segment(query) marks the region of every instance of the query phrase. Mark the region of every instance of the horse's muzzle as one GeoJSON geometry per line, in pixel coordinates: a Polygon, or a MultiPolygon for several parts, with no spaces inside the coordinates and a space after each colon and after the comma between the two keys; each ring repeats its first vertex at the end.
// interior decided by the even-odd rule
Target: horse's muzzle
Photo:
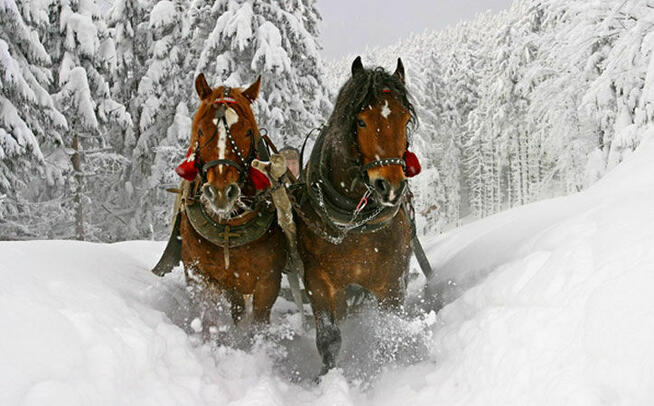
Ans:
{"type": "Polygon", "coordinates": [[[226,217],[232,210],[236,201],[237,201],[240,196],[240,188],[236,183],[232,183],[223,189],[218,189],[209,183],[205,183],[202,187],[202,197],[219,216],[226,217]]]}
{"type": "Polygon", "coordinates": [[[403,180],[394,185],[385,178],[376,178],[372,183],[372,185],[379,201],[382,205],[389,206],[394,206],[398,204],[399,200],[403,195],[407,184],[407,180],[403,180]]]}

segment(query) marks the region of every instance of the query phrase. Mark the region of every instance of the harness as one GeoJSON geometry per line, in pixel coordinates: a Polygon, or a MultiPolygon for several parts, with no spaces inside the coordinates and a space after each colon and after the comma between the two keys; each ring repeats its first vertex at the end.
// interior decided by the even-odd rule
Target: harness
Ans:
{"type": "MultiPolygon", "coordinates": [[[[239,247],[255,241],[262,237],[270,228],[276,217],[275,209],[271,203],[268,194],[263,193],[256,196],[248,207],[246,211],[238,216],[230,218],[231,223],[254,213],[253,218],[247,222],[237,225],[218,223],[208,214],[198,198],[200,181],[196,180],[192,183],[186,181],[182,196],[184,210],[194,230],[211,243],[224,249],[226,267],[229,267],[229,248],[239,247]]],[[[216,136],[218,132],[218,124],[222,123],[231,147],[240,162],[229,159],[217,159],[204,163],[198,158],[196,165],[200,170],[202,182],[206,182],[208,170],[219,165],[231,166],[239,172],[239,186],[243,186],[248,178],[248,172],[254,159],[258,157],[265,160],[270,159],[264,139],[256,136],[252,130],[248,131],[251,141],[250,149],[246,158],[236,143],[232,134],[225,115],[227,104],[236,104],[236,100],[229,97],[230,89],[226,87],[223,97],[217,99],[213,102],[220,105],[216,112],[214,121],[216,128],[211,137],[201,145],[198,139],[197,156],[200,157],[199,150],[207,146],[216,136]]],[[[202,138],[202,131],[198,129],[200,133],[202,138]]]]}
{"type": "Polygon", "coordinates": [[[366,190],[359,200],[352,199],[339,191],[328,181],[325,173],[327,169],[323,159],[323,149],[326,136],[325,128],[320,133],[312,151],[309,165],[304,173],[305,184],[300,200],[307,198],[313,210],[327,227],[322,227],[312,220],[302,211],[302,201],[298,201],[294,193],[294,206],[298,214],[312,231],[334,245],[340,244],[350,232],[363,233],[370,233],[378,231],[389,225],[403,204],[408,187],[404,186],[394,206],[385,206],[374,200],[370,199],[374,191],[368,180],[367,171],[372,168],[393,165],[400,165],[404,169],[406,164],[403,158],[386,158],[376,160],[364,165],[356,138],[354,144],[357,153],[354,167],[356,172],[353,183],[360,182],[365,186],[366,190]]]}
{"type": "MultiPolygon", "coordinates": [[[[242,152],[236,143],[233,137],[225,115],[227,104],[236,104],[236,99],[229,97],[230,88],[225,86],[224,97],[215,100],[214,103],[220,105],[216,112],[214,121],[216,128],[212,136],[200,147],[198,139],[198,153],[200,148],[206,147],[216,136],[218,132],[218,123],[221,122],[226,132],[226,136],[230,143],[232,149],[236,154],[239,159],[240,163],[229,159],[216,159],[203,164],[199,162],[200,171],[203,179],[206,181],[207,172],[211,168],[220,165],[230,166],[236,169],[239,173],[239,185],[243,184],[247,178],[248,172],[251,162],[256,156],[257,152],[255,146],[255,137],[252,130],[247,130],[251,140],[251,143],[248,156],[245,159],[242,152]]],[[[198,130],[202,137],[202,132],[199,128],[198,130]]]]}
{"type": "MultiPolygon", "coordinates": [[[[308,167],[303,173],[304,182],[291,186],[291,201],[296,213],[310,230],[333,245],[340,245],[349,232],[364,233],[373,233],[387,227],[401,208],[406,214],[410,224],[411,248],[425,277],[430,280],[433,273],[431,266],[417,235],[415,220],[415,211],[412,201],[412,194],[406,185],[402,190],[396,204],[392,206],[383,206],[375,201],[369,202],[368,198],[372,195],[372,188],[368,182],[367,171],[372,168],[390,165],[400,165],[406,171],[407,165],[405,158],[384,158],[362,165],[362,157],[356,139],[354,143],[357,152],[356,163],[357,172],[353,183],[362,180],[366,190],[358,202],[342,194],[329,182],[324,174],[323,149],[326,136],[324,127],[320,132],[312,151],[308,167]],[[302,209],[308,202],[316,216],[311,216],[302,209]]],[[[306,137],[302,146],[302,156],[309,136],[313,133],[313,129],[306,137]]]]}
{"type": "Polygon", "coordinates": [[[185,203],[185,211],[190,223],[198,234],[215,245],[225,248],[233,248],[248,244],[257,240],[263,236],[268,230],[274,221],[276,215],[274,207],[268,201],[261,201],[251,210],[229,220],[233,221],[244,217],[254,212],[256,213],[250,221],[238,225],[222,224],[214,221],[211,216],[207,213],[203,205],[194,198],[191,202],[187,199],[185,203]]]}

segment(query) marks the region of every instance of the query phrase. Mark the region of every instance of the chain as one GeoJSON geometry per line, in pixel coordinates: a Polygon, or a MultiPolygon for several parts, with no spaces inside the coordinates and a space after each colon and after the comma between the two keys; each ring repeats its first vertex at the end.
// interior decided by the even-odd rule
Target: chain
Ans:
{"type": "MultiPolygon", "coordinates": [[[[384,207],[380,205],[373,213],[357,222],[356,219],[365,206],[361,206],[356,210],[354,211],[352,216],[348,223],[341,225],[331,221],[334,227],[345,234],[351,230],[361,226],[372,220],[380,214],[384,209],[384,207]]],[[[318,196],[319,204],[324,215],[329,219],[329,214],[326,207],[322,190],[320,186],[321,181],[319,181],[314,184],[318,196]]],[[[370,195],[371,192],[369,188],[365,194],[370,195]]]]}
{"type": "MultiPolygon", "coordinates": [[[[331,220],[325,204],[323,194],[318,182],[313,186],[318,196],[320,210],[332,226],[336,229],[337,233],[335,236],[328,233],[321,227],[317,225],[310,219],[309,219],[301,209],[293,194],[291,194],[291,199],[295,207],[297,213],[302,219],[309,229],[327,241],[334,245],[340,245],[350,231],[364,225],[378,216],[384,209],[381,205],[372,213],[363,219],[355,221],[365,206],[363,205],[355,210],[349,222],[343,225],[335,223],[331,220]]],[[[369,196],[371,192],[369,189],[366,193],[369,196]]]]}
{"type": "Polygon", "coordinates": [[[334,245],[338,245],[342,242],[343,238],[334,237],[326,233],[322,228],[318,226],[302,211],[300,203],[297,200],[294,193],[288,193],[289,197],[295,210],[295,213],[302,219],[304,223],[310,230],[324,239],[334,245]]]}

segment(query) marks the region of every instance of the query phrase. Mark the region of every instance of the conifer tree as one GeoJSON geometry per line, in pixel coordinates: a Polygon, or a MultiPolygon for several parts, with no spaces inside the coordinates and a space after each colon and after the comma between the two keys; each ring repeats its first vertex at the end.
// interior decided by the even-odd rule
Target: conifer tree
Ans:
{"type": "Polygon", "coordinates": [[[53,79],[50,89],[58,108],[65,116],[68,122],[68,132],[61,138],[70,155],[70,161],[64,169],[66,194],[73,196],[72,205],[65,203],[64,208],[74,210],[74,238],[85,239],[102,230],[102,225],[95,226],[91,225],[91,218],[108,222],[106,215],[102,217],[95,216],[89,217],[88,213],[99,213],[110,190],[108,186],[115,182],[114,175],[115,166],[125,161],[113,152],[108,138],[116,126],[125,128],[131,124],[131,119],[124,106],[113,99],[107,79],[112,64],[115,60],[115,49],[95,1],[56,0],[49,7],[49,25],[41,27],[43,42],[52,59],[53,79]],[[112,161],[113,165],[107,165],[107,160],[112,161]]]}
{"type": "Polygon", "coordinates": [[[147,69],[138,86],[138,96],[142,103],[140,107],[138,127],[139,135],[131,155],[132,172],[128,186],[135,214],[130,220],[130,230],[141,238],[164,234],[170,220],[170,195],[165,192],[165,187],[171,185],[156,183],[157,179],[171,179],[174,167],[173,162],[181,157],[186,150],[190,132],[190,123],[187,128],[182,128],[175,123],[188,122],[189,103],[197,104],[196,99],[191,96],[193,85],[192,56],[189,52],[190,31],[187,12],[188,4],[183,0],[162,0],[155,4],[149,16],[148,29],[153,37],[148,52],[147,69]],[[169,168],[154,164],[162,161],[171,162],[169,168]],[[171,145],[173,139],[177,145],[171,145]]]}
{"type": "Polygon", "coordinates": [[[282,144],[298,145],[306,132],[321,124],[330,107],[323,79],[324,75],[319,51],[317,26],[320,18],[313,0],[278,1],[266,0],[255,2],[237,0],[217,3],[209,12],[200,13],[196,18],[204,23],[198,25],[206,27],[206,21],[215,21],[213,28],[204,42],[195,73],[203,72],[215,84],[226,84],[230,86],[241,86],[252,81],[261,73],[262,77],[261,95],[254,107],[259,124],[270,132],[272,137],[282,144]]]}
{"type": "Polygon", "coordinates": [[[0,6],[0,96],[0,234],[9,235],[9,228],[16,229],[17,236],[35,236],[28,226],[31,222],[30,213],[37,210],[39,195],[28,188],[34,179],[42,178],[52,186],[60,179],[54,162],[45,155],[42,147],[46,145],[61,145],[63,131],[68,123],[56,108],[48,90],[51,79],[49,67],[51,60],[34,26],[46,24],[43,17],[46,10],[39,9],[39,4],[28,5],[12,0],[6,0],[0,6]]]}

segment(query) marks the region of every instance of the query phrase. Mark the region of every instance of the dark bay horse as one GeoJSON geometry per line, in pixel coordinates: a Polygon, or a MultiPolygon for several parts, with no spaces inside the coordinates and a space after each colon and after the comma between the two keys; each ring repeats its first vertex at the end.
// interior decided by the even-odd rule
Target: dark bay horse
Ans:
{"type": "Polygon", "coordinates": [[[260,78],[245,90],[225,87],[210,88],[204,76],[200,74],[194,84],[201,102],[193,120],[190,146],[186,161],[177,169],[178,174],[188,180],[183,183],[176,222],[182,245],[175,250],[170,247],[175,245],[175,230],[161,261],[152,272],[162,275],[178,258],[171,254],[172,260],[166,260],[166,254],[175,251],[181,256],[189,284],[196,284],[210,291],[224,294],[230,303],[233,321],[237,323],[243,318],[245,307],[245,295],[253,295],[253,316],[256,323],[269,323],[271,309],[279,293],[281,277],[287,258],[287,247],[284,234],[276,222],[275,208],[265,193],[256,193],[266,185],[260,185],[262,175],[250,166],[254,159],[267,159],[258,128],[251,107],[259,92],[260,78]]]}
{"type": "Polygon", "coordinates": [[[411,227],[407,203],[406,158],[408,144],[407,127],[416,124],[414,109],[408,98],[404,82],[404,69],[400,58],[392,75],[379,68],[366,70],[358,57],[352,65],[352,75],[339,92],[332,115],[318,137],[303,175],[304,186],[296,197],[299,249],[305,266],[305,283],[313,310],[316,324],[316,343],[323,362],[323,373],[333,367],[340,349],[341,335],[337,322],[346,316],[346,288],[350,285],[359,285],[374,294],[383,309],[400,310],[404,301],[411,249],[411,227]]]}

